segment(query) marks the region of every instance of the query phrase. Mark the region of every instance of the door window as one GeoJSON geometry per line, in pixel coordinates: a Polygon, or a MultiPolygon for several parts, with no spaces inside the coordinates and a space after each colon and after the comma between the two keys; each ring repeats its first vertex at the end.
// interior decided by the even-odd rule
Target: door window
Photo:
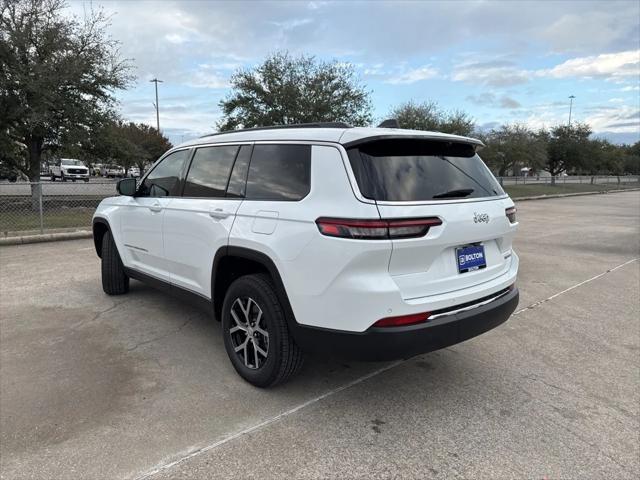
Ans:
{"type": "Polygon", "coordinates": [[[197,149],[188,172],[183,193],[183,197],[225,197],[227,186],[236,155],[238,151],[239,146],[217,146],[215,147],[206,147],[197,149]]]}
{"type": "Polygon", "coordinates": [[[137,196],[150,197],[178,196],[179,192],[180,180],[185,161],[189,155],[189,150],[179,150],[165,157],[146,177],[139,188],[137,196]]]}

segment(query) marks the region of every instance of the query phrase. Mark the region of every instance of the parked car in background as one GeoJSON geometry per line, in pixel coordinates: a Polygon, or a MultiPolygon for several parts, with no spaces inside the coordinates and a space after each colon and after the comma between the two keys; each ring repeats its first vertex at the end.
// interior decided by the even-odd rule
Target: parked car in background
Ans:
{"type": "Polygon", "coordinates": [[[167,152],[139,182],[125,178],[118,183],[118,195],[102,200],[93,218],[94,244],[102,262],[102,286],[107,295],[126,294],[131,277],[185,296],[220,319],[224,344],[233,367],[246,381],[263,388],[282,382],[299,370],[306,352],[354,359],[380,361],[405,358],[453,345],[483,333],[505,322],[517,306],[519,294],[515,284],[519,261],[511,243],[518,227],[515,206],[476,152],[482,141],[454,135],[389,128],[355,128],[335,123],[252,129],[208,136],[181,145],[167,152]]]}
{"type": "Polygon", "coordinates": [[[139,178],[140,176],[140,170],[138,167],[132,166],[134,167],[130,167],[127,171],[127,177],[134,178],[139,178]]]}
{"type": "Polygon", "coordinates": [[[125,177],[125,171],[123,167],[115,164],[110,164],[102,167],[101,174],[103,177],[110,178],[120,178],[125,177]]]}
{"type": "Polygon", "coordinates": [[[63,182],[69,180],[75,181],[78,180],[89,181],[89,170],[82,161],[75,159],[62,158],[55,161],[50,167],[51,180],[54,181],[59,177],[63,182]]]}

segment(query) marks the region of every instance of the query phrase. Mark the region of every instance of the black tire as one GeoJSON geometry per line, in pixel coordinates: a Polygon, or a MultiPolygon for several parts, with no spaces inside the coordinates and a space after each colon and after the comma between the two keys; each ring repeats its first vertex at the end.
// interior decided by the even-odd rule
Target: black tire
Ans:
{"type": "Polygon", "coordinates": [[[61,180],[62,182],[66,182],[67,180],[64,174],[61,174],[61,180]]]}
{"type": "Polygon", "coordinates": [[[54,174],[52,174],[51,177],[51,181],[54,182],[55,182],[56,178],[54,174]]]}
{"type": "Polygon", "coordinates": [[[125,274],[123,265],[115,244],[112,238],[111,233],[107,231],[104,235],[102,241],[101,264],[102,283],[103,291],[109,295],[119,295],[127,293],[129,289],[129,277],[125,274]]]}
{"type": "MultiPolygon", "coordinates": [[[[225,296],[222,311],[222,328],[225,347],[232,364],[239,375],[252,385],[262,388],[270,387],[285,382],[300,370],[304,362],[304,355],[291,336],[288,329],[284,309],[277,297],[273,283],[270,277],[264,274],[254,274],[241,277],[232,283],[225,296]],[[237,301],[244,302],[245,307],[248,303],[250,298],[256,306],[251,305],[245,310],[253,310],[254,315],[258,308],[262,313],[262,319],[256,327],[268,331],[268,343],[266,347],[266,358],[261,364],[254,346],[247,340],[248,347],[236,353],[235,348],[251,335],[242,331],[229,332],[237,324],[230,313],[233,306],[237,317],[238,307],[237,301]],[[254,354],[253,368],[246,365],[243,356],[248,351],[254,354]]],[[[254,331],[253,335],[258,338],[252,342],[259,342],[265,338],[254,331]]],[[[263,351],[266,344],[262,343],[263,351]]]]}

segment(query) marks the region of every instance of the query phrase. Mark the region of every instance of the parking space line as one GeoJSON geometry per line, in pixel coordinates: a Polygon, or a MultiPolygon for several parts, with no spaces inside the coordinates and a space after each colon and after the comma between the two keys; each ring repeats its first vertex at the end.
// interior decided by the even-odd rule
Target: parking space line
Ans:
{"type": "MultiPolygon", "coordinates": [[[[172,461],[158,465],[152,469],[135,477],[135,480],[144,480],[169,469],[188,460],[225,444],[245,435],[249,434],[291,415],[326,398],[356,385],[406,362],[407,359],[396,361],[334,389],[328,391],[305,402],[257,424],[227,436],[216,442],[190,451],[186,453],[182,456],[172,461]]],[[[639,260],[639,258],[635,258],[619,265],[559,292],[547,298],[534,303],[513,313],[512,317],[525,311],[533,309],[557,297],[595,280],[607,274],[639,260]]]]}
{"type": "Polygon", "coordinates": [[[533,309],[568,292],[577,288],[583,285],[591,282],[625,266],[639,260],[639,258],[634,258],[624,263],[610,269],[586,280],[572,286],[553,295],[549,297],[534,303],[515,312],[511,315],[513,316],[517,315],[525,311],[533,309]]]}
{"type": "Polygon", "coordinates": [[[376,370],[334,389],[328,391],[303,403],[255,425],[225,437],[218,441],[209,445],[190,451],[181,457],[168,463],[162,464],[136,477],[135,480],[141,480],[149,478],[161,472],[208,451],[225,444],[242,436],[253,432],[280,420],[318,402],[332,395],[340,392],[365,381],[377,375],[393,368],[405,362],[407,360],[401,360],[390,363],[381,368],[376,370]]]}

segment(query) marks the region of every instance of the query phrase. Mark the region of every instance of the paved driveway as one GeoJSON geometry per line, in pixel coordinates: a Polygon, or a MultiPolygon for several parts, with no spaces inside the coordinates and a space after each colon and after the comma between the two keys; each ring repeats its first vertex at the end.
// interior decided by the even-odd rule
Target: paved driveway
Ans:
{"type": "Polygon", "coordinates": [[[639,305],[640,191],[529,202],[519,204],[520,309],[505,325],[469,342],[399,363],[369,364],[310,361],[297,380],[273,390],[258,390],[241,381],[227,361],[218,326],[192,307],[134,281],[129,295],[111,298],[101,292],[98,259],[89,240],[0,248],[0,471],[3,478],[281,478],[285,477],[558,478],[637,478],[640,470],[640,309],[639,305]]]}

